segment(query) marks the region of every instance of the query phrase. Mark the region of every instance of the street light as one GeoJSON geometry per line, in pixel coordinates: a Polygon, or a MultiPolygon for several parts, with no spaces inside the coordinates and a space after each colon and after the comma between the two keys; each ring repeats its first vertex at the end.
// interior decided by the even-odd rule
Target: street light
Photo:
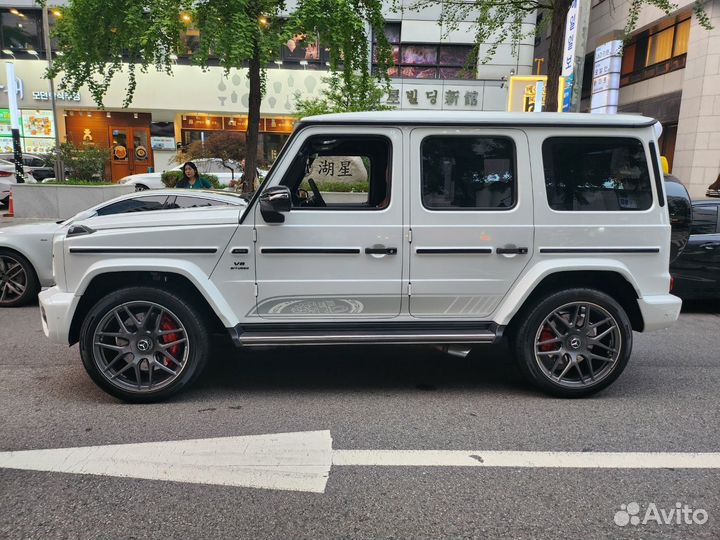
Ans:
{"type": "Polygon", "coordinates": [[[33,49],[27,49],[26,52],[34,56],[39,60],[40,59],[39,56],[38,52],[33,49]]]}
{"type": "Polygon", "coordinates": [[[2,49],[2,53],[11,56],[14,60],[15,58],[14,53],[9,49],[2,49]]]}

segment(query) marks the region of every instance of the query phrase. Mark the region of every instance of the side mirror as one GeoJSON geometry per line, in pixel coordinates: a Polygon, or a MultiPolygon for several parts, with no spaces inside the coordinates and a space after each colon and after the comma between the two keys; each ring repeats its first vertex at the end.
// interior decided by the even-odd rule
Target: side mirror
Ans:
{"type": "Polygon", "coordinates": [[[264,220],[269,223],[281,223],[285,221],[285,216],[282,214],[290,211],[292,203],[291,192],[287,186],[274,186],[264,191],[260,196],[260,211],[264,220]]]}

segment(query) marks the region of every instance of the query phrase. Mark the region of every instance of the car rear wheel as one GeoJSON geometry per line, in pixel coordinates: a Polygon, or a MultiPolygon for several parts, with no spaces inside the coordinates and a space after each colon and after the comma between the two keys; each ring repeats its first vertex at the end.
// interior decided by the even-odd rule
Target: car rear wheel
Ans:
{"type": "Polygon", "coordinates": [[[135,187],[135,191],[138,192],[149,190],[150,189],[146,186],[142,184],[136,184],[135,187]]]}
{"type": "Polygon", "coordinates": [[[40,287],[37,276],[31,263],[24,257],[12,251],[6,250],[0,250],[0,307],[16,307],[26,304],[36,298],[40,287]]]}
{"type": "Polygon", "coordinates": [[[632,349],[632,329],[625,311],[614,299],[602,292],[591,289],[572,289],[552,294],[539,301],[532,307],[517,331],[515,343],[515,353],[520,369],[533,384],[551,395],[571,398],[591,395],[605,388],[617,379],[626,366],[632,349]]]}
{"type": "Polygon", "coordinates": [[[170,292],[148,287],[121,289],[104,298],[91,308],[81,327],[80,350],[84,366],[93,380],[106,392],[128,402],[152,402],[165,399],[192,384],[207,364],[209,345],[206,328],[201,322],[202,316],[196,308],[170,292]]]}

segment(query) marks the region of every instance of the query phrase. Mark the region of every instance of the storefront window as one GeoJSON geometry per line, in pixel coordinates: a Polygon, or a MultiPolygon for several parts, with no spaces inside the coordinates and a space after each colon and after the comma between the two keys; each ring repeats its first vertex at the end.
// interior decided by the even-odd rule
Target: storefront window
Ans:
{"type": "Polygon", "coordinates": [[[27,10],[12,8],[10,9],[4,9],[0,11],[0,39],[2,43],[2,48],[17,51],[33,50],[38,51],[44,51],[42,36],[42,23],[41,12],[38,10],[27,10]]]}

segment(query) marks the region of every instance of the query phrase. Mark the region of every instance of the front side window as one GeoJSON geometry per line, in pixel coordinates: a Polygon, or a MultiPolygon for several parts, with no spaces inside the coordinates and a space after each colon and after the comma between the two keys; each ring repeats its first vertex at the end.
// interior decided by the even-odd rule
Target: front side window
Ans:
{"type": "Polygon", "coordinates": [[[98,210],[96,215],[100,216],[117,214],[135,212],[162,210],[164,206],[167,196],[149,196],[127,199],[111,204],[98,210]]]}
{"type": "Polygon", "coordinates": [[[289,187],[293,198],[293,208],[309,208],[381,209],[389,206],[390,196],[390,186],[391,144],[387,138],[376,136],[313,136],[306,141],[283,179],[282,184],[289,187]]]}
{"type": "Polygon", "coordinates": [[[470,209],[483,210],[501,210],[513,207],[516,200],[515,146],[512,140],[505,137],[483,136],[432,136],[424,139],[421,145],[422,175],[422,202],[425,207],[432,210],[470,209]]]}
{"type": "Polygon", "coordinates": [[[653,199],[646,153],[641,141],[630,138],[602,137],[551,137],[544,141],[542,149],[546,189],[549,206],[554,210],[563,211],[634,211],[650,209],[653,199]]]}

